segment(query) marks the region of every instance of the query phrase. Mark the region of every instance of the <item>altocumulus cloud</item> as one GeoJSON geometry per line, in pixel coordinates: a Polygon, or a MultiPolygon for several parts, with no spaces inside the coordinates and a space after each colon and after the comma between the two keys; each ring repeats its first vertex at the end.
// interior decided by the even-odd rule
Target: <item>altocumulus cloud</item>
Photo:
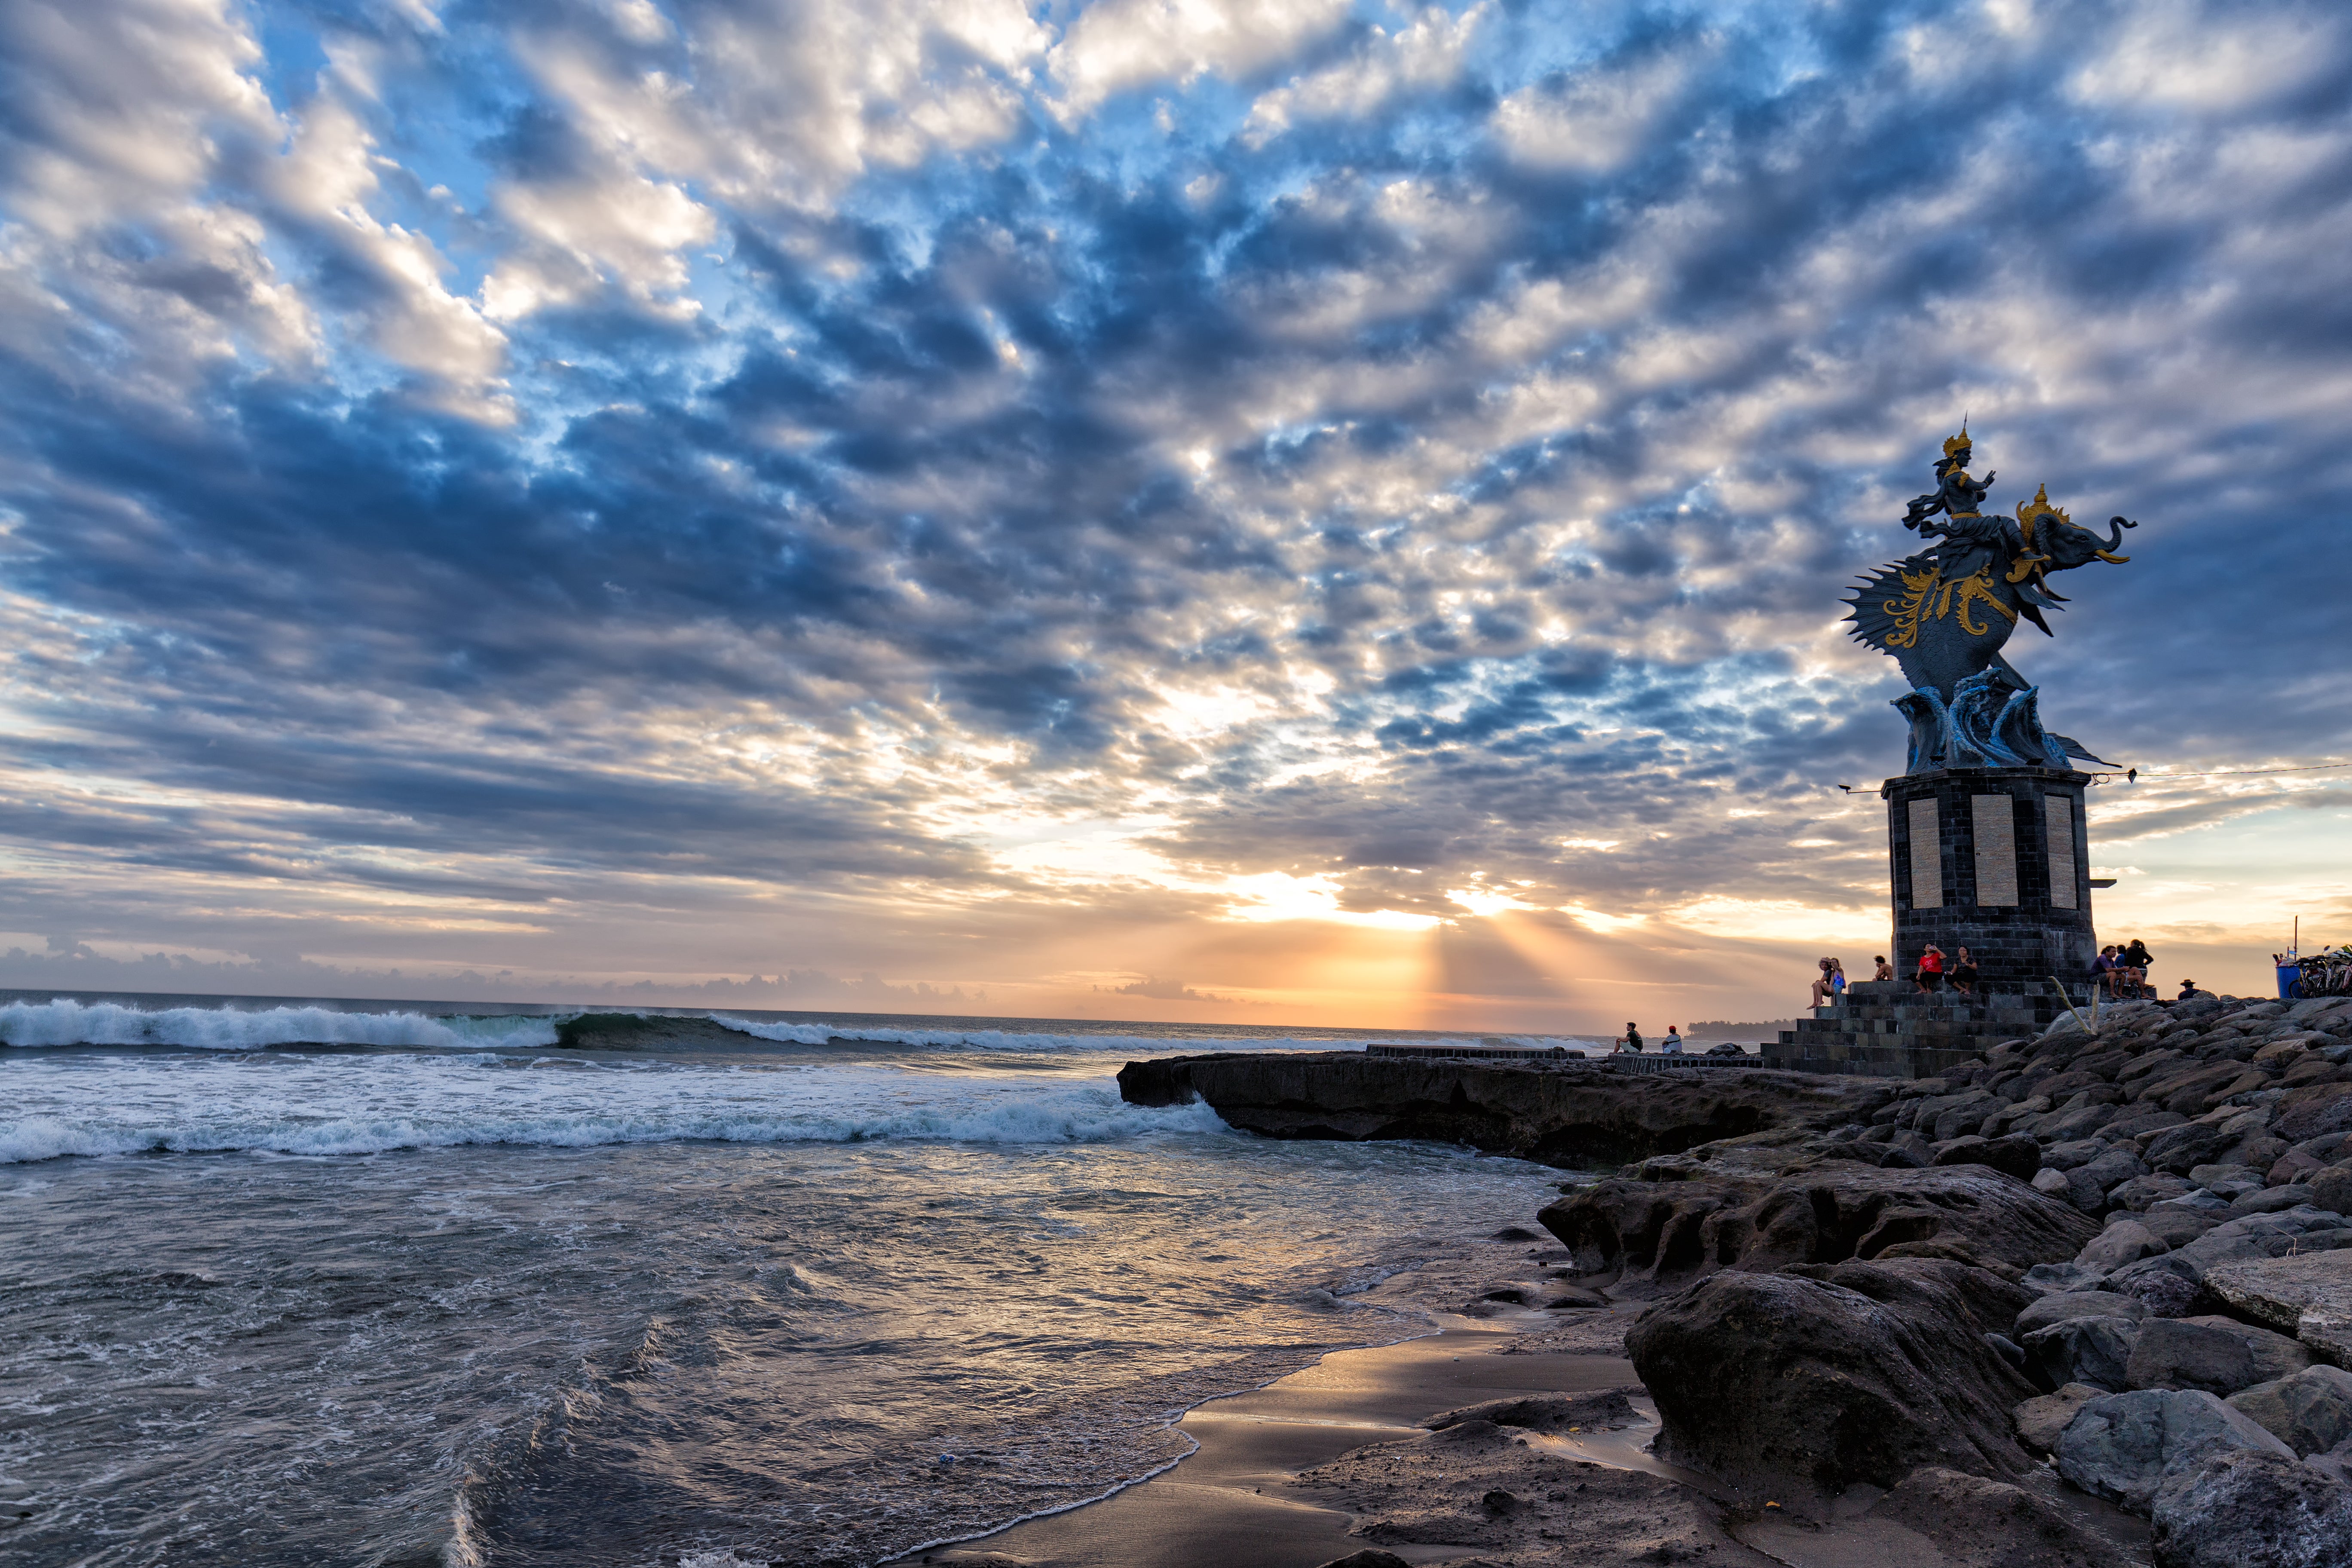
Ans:
{"type": "MultiPolygon", "coordinates": [[[[0,817],[16,858],[0,925],[77,960],[170,948],[191,973],[291,976],[511,971],[551,984],[763,972],[838,973],[1186,998],[1181,932],[1244,914],[1445,922],[1458,944],[1504,908],[1595,939],[1642,915],[1663,935],[1607,952],[1620,968],[1713,968],[1694,931],[1752,956],[1841,920],[1867,931],[1884,885],[1875,816],[1825,791],[1895,766],[1895,667],[1838,636],[1837,584],[1902,549],[1893,520],[1964,409],[2009,501],[2042,481],[2079,515],[2142,517],[2132,565],[2082,573],[2058,640],[2014,650],[2055,721],[2101,752],[2183,771],[2327,758],[2343,744],[2347,396],[2352,396],[2352,22],[2329,5],[1552,5],[834,3],[251,5],[208,0],[20,0],[0,17],[0,475],[11,731],[0,817]]],[[[2105,835],[2127,846],[2288,805],[2339,849],[2347,795],[2323,773],[2301,784],[2182,783],[2110,807],[2105,835]]],[[[1572,996],[1572,975],[1463,962],[1495,994],[1572,996]]],[[[2338,885],[2301,907],[2352,913],[2338,885]]]]}

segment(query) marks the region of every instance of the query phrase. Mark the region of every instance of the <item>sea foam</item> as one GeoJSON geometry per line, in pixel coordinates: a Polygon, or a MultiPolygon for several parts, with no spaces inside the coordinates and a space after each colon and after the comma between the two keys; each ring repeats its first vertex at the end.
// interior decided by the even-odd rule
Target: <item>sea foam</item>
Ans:
{"type": "Polygon", "coordinates": [[[556,1042],[555,1019],[535,1016],[438,1016],[408,1011],[350,1012],[306,1005],[253,1009],[184,1007],[147,1010],[110,1004],[57,999],[44,1003],[13,1002],[0,1006],[0,1044],[19,1047],[88,1045],[153,1045],[233,1051],[298,1043],[455,1048],[492,1046],[551,1046],[556,1042]]]}

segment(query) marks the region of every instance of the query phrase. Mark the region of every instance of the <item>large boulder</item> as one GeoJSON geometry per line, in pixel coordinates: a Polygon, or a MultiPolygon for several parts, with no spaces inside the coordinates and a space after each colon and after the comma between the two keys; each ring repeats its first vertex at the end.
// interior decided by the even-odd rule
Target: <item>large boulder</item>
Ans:
{"type": "Polygon", "coordinates": [[[2310,1467],[2270,1451],[2242,1450],[2211,1454],[2198,1463],[2179,1467],[2164,1480],[2153,1498],[2154,1556],[2157,1568],[2342,1568],[2352,1562],[2352,1489],[2310,1467]]]}
{"type": "Polygon", "coordinates": [[[2096,1232],[2096,1226],[2071,1206],[1979,1165],[1918,1170],[1873,1168],[1839,1162],[1785,1176],[1667,1182],[1603,1181],[1564,1196],[1541,1212],[1541,1222],[1571,1252],[1578,1273],[1609,1285],[1617,1298],[1669,1292],[1724,1268],[1760,1272],[1791,1264],[1833,1264],[1858,1258],[1927,1257],[2018,1270],[2054,1258],[2072,1258],[2096,1232]]]}
{"type": "Polygon", "coordinates": [[[1933,1259],[1850,1263],[1793,1274],[1717,1273],[1646,1311],[1626,1336],[1627,1351],[1664,1423],[1655,1448],[1662,1458],[1715,1477],[1751,1502],[1769,1499],[1811,1512],[1856,1481],[1891,1488],[1921,1464],[2002,1478],[2021,1473],[2026,1463],[2010,1431],[2010,1411],[2033,1389],[1985,1342],[2023,1293],[1986,1272],[1933,1259]]]}
{"type": "Polygon", "coordinates": [[[2315,1358],[2309,1349],[2289,1336],[2224,1315],[2185,1317],[2186,1323],[2225,1332],[2240,1340],[2248,1349],[2256,1382],[2266,1382],[2284,1377],[2312,1365],[2315,1358]]]}
{"type": "Polygon", "coordinates": [[[2183,1321],[2160,1319],[2143,1323],[2127,1361],[2126,1382],[2133,1389],[2200,1389],[2224,1397],[2260,1381],[2247,1344],[2239,1337],[2221,1330],[2183,1321]]]}
{"type": "Polygon", "coordinates": [[[2219,1264],[2208,1270],[2204,1284],[2233,1313],[2295,1337],[2318,1358],[2339,1366],[2352,1367],[2352,1251],[2336,1251],[2219,1264]]]}
{"type": "Polygon", "coordinates": [[[2229,1448],[2252,1449],[2294,1458],[2285,1445],[2246,1415],[2202,1390],[2149,1390],[2112,1394],[2085,1405],[2061,1436],[2056,1452],[2059,1472],[2074,1486],[2146,1516],[2159,1485],[2175,1468],[2198,1463],[2210,1453],[2229,1448]]]}
{"type": "Polygon", "coordinates": [[[2326,1452],[2352,1439],[2352,1374],[2334,1366],[2317,1365],[2244,1389],[2230,1396],[2227,1402],[2284,1442],[2300,1457],[2326,1452]]]}

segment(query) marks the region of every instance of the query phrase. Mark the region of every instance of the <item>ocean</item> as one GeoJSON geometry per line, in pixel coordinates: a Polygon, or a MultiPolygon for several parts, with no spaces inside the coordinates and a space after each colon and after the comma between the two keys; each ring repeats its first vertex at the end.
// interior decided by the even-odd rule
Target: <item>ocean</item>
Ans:
{"type": "Polygon", "coordinates": [[[1413,1034],[764,1013],[714,1015],[725,1035],[683,1050],[561,1049],[557,1009],[428,1004],[16,995],[0,1019],[0,1558],[30,1565],[866,1564],[1103,1495],[1168,1467],[1191,1447],[1172,1419],[1199,1401],[1265,1384],[1328,1352],[1426,1332],[1426,1325],[1360,1293],[1469,1236],[1530,1220],[1560,1173],[1436,1145],[1279,1142],[1233,1132],[1206,1108],[1123,1105],[1112,1075],[1133,1058],[1207,1049],[1334,1048],[1413,1034]]]}

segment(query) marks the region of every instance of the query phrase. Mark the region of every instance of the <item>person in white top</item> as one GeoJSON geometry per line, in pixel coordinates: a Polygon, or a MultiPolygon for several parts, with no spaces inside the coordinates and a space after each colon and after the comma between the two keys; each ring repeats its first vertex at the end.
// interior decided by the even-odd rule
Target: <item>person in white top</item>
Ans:
{"type": "Polygon", "coordinates": [[[1661,1043],[1661,1052],[1668,1054],[1681,1054],[1683,1050],[1683,1041],[1675,1026],[1670,1024],[1661,1043]]]}

